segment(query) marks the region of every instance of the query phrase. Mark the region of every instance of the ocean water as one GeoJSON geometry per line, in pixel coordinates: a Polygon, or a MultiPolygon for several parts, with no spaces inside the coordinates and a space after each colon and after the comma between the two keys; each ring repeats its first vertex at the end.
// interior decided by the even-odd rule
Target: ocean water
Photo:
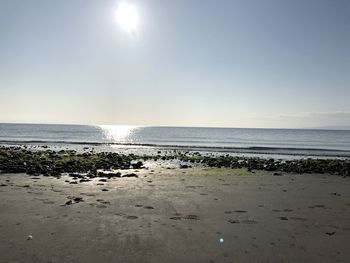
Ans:
{"type": "Polygon", "coordinates": [[[104,126],[82,125],[56,125],[34,124],[0,124],[0,144],[47,144],[82,145],[89,144],[119,147],[128,147],[141,146],[146,147],[177,148],[197,151],[237,153],[282,154],[290,155],[350,157],[350,131],[344,130],[315,130],[293,129],[256,129],[234,128],[206,128],[184,127],[154,127],[132,126],[104,126]]]}

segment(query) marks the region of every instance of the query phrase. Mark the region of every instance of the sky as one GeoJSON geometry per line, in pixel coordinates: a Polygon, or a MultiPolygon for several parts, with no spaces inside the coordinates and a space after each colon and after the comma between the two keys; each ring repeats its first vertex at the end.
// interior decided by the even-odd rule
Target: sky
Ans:
{"type": "Polygon", "coordinates": [[[216,1],[196,0],[63,0],[56,1],[38,0],[0,0],[0,122],[60,123],[79,124],[122,124],[126,125],[287,128],[350,127],[350,0],[225,0],[216,1]],[[134,7],[138,15],[138,27],[131,34],[117,23],[116,12],[121,2],[127,2],[134,7]]]}

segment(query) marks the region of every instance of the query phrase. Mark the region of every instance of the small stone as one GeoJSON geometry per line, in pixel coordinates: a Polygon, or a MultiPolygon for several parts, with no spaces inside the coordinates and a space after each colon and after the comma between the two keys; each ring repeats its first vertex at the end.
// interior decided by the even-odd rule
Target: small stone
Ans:
{"type": "Polygon", "coordinates": [[[131,174],[126,174],[121,177],[136,177],[137,179],[138,175],[134,173],[129,173],[131,174]]]}
{"type": "Polygon", "coordinates": [[[65,205],[69,205],[73,204],[73,201],[72,200],[68,200],[65,204],[65,205]]]}

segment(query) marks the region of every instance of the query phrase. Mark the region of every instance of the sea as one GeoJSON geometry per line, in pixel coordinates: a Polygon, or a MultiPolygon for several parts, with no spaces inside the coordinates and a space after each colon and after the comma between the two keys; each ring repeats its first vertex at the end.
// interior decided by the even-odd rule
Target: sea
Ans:
{"type": "Polygon", "coordinates": [[[233,154],[247,156],[258,156],[269,157],[274,156],[312,158],[350,158],[350,130],[293,129],[266,129],[244,128],[216,128],[194,127],[162,127],[140,126],[110,125],[72,125],[50,124],[16,124],[0,123],[0,145],[4,146],[19,145],[32,145],[63,147],[74,149],[84,147],[99,147],[105,151],[117,151],[122,149],[174,150],[195,151],[208,153],[233,154]]]}

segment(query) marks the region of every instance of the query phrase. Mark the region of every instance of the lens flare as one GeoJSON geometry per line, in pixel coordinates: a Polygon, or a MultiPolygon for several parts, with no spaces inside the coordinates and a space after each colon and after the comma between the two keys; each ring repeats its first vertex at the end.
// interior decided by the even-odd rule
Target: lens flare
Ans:
{"type": "Polygon", "coordinates": [[[131,4],[126,2],[121,2],[118,6],[117,10],[116,11],[116,18],[118,23],[122,29],[131,34],[132,33],[136,33],[138,27],[139,21],[139,16],[137,10],[134,5],[131,4]]]}

